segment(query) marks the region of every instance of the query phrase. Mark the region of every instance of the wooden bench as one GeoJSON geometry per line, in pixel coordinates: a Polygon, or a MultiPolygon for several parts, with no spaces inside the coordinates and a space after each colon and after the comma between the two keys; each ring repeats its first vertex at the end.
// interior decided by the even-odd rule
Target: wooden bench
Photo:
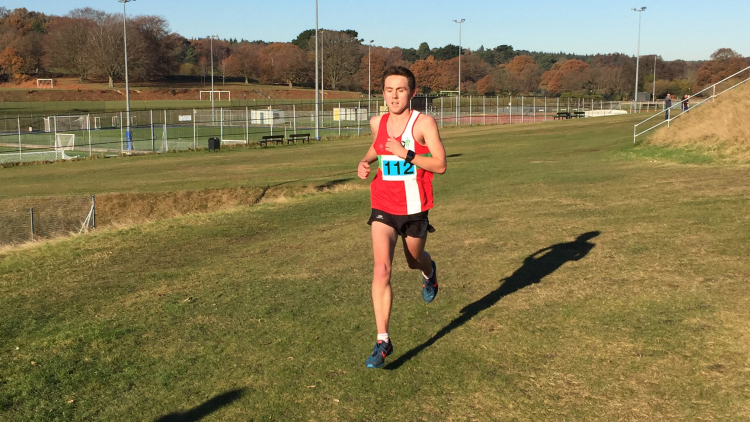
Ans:
{"type": "Polygon", "coordinates": [[[261,142],[260,140],[260,145],[263,146],[267,146],[268,142],[275,142],[278,146],[278,144],[282,144],[283,146],[284,139],[284,135],[266,135],[268,136],[263,136],[261,142]]]}
{"type": "Polygon", "coordinates": [[[574,111],[573,117],[578,118],[585,118],[585,111],[574,111]]]}
{"type": "Polygon", "coordinates": [[[553,120],[562,119],[570,119],[571,117],[570,113],[566,111],[562,111],[560,112],[556,112],[558,113],[554,116],[553,120]]]}
{"type": "Polygon", "coordinates": [[[290,134],[287,139],[287,143],[293,142],[296,144],[296,140],[300,140],[304,143],[305,142],[310,142],[310,134],[290,134]]]}

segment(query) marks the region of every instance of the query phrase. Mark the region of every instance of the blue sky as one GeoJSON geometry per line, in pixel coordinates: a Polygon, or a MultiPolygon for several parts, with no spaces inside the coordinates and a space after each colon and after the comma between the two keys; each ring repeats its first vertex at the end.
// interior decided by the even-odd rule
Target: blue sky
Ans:
{"type": "MultiPolygon", "coordinates": [[[[431,0],[385,0],[366,2],[351,0],[319,0],[319,27],[330,29],[355,29],[362,38],[375,40],[374,45],[416,48],[424,40],[432,47],[458,43],[459,29],[453,19],[467,19],[462,26],[462,45],[473,49],[508,44],[518,49],[554,52],[560,51],[582,54],[622,52],[631,55],[636,55],[638,28],[638,14],[629,9],[646,5],[641,32],[641,55],[659,54],[666,59],[705,60],[718,48],[729,47],[745,56],[750,56],[750,39],[743,24],[750,16],[750,0],[681,0],[676,1],[606,0],[544,0],[530,1],[464,0],[459,1],[431,0]]],[[[302,30],[315,28],[315,0],[211,0],[138,0],[127,4],[128,14],[155,14],[166,18],[173,30],[189,38],[218,34],[223,38],[291,42],[302,30]]],[[[50,14],[63,15],[75,8],[91,7],[113,13],[122,11],[122,4],[115,0],[6,0],[1,5],[10,9],[21,7],[50,14]]]]}

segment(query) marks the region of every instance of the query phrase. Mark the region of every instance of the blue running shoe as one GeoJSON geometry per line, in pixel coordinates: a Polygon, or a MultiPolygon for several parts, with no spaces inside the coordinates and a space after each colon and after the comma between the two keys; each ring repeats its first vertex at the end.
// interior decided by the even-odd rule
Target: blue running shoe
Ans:
{"type": "Polygon", "coordinates": [[[385,357],[389,356],[393,351],[393,347],[391,342],[389,338],[388,343],[381,340],[377,341],[374,347],[371,355],[366,361],[366,366],[369,368],[380,368],[384,365],[385,357]]]}
{"type": "Polygon", "coordinates": [[[433,301],[438,292],[438,287],[436,265],[434,261],[430,261],[434,272],[433,273],[431,278],[427,279],[422,275],[423,282],[422,286],[422,290],[423,298],[426,303],[433,301]]]}

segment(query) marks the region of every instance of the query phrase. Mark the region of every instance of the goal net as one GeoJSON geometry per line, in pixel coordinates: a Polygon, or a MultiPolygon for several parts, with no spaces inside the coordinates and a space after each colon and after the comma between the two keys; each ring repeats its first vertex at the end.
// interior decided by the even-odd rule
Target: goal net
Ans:
{"type": "Polygon", "coordinates": [[[213,91],[199,91],[199,99],[204,101],[204,98],[210,100],[212,97],[216,100],[222,101],[222,94],[225,94],[225,100],[231,101],[231,91],[219,91],[215,90],[213,91]]]}
{"type": "Polygon", "coordinates": [[[50,89],[54,88],[54,83],[53,79],[49,79],[39,78],[37,79],[36,80],[37,88],[44,89],[50,89]]]}
{"type": "Polygon", "coordinates": [[[63,132],[88,130],[90,126],[90,122],[89,115],[73,115],[69,116],[52,116],[44,118],[45,132],[63,132]]]}
{"type": "Polygon", "coordinates": [[[21,163],[45,161],[55,161],[72,159],[74,157],[67,156],[63,150],[55,150],[53,151],[41,151],[17,153],[4,153],[0,154],[0,164],[21,163]]]}
{"type": "Polygon", "coordinates": [[[57,133],[55,136],[55,151],[70,151],[74,150],[75,146],[75,134],[65,133],[57,133]]]}

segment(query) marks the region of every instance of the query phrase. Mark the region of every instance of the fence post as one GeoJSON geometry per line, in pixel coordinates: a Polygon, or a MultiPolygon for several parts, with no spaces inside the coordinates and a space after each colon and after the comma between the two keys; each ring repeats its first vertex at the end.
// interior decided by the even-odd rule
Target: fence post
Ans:
{"type": "Polygon", "coordinates": [[[533,120],[534,124],[536,121],[535,112],[536,114],[536,104],[535,106],[536,95],[534,95],[533,100],[533,120]]]}
{"type": "Polygon", "coordinates": [[[547,98],[545,95],[544,100],[544,121],[547,121],[547,98]]]}
{"type": "Polygon", "coordinates": [[[22,145],[21,130],[20,121],[20,117],[18,117],[17,126],[18,124],[18,132],[19,152],[19,163],[23,163],[23,159],[22,150],[23,152],[22,145]]]}
{"type": "MultiPolygon", "coordinates": [[[[223,107],[221,107],[220,110],[220,141],[224,139],[223,132],[223,126],[224,118],[223,107]]],[[[273,110],[272,112],[272,117],[273,115],[273,110]]]]}
{"type": "Polygon", "coordinates": [[[152,152],[156,151],[155,150],[155,137],[153,119],[153,110],[150,110],[150,122],[151,134],[152,148],[152,152]]]}
{"type": "Polygon", "coordinates": [[[524,117],[525,109],[524,102],[525,98],[526,97],[522,96],[521,107],[521,123],[524,123],[524,117]]]}
{"type": "Polygon", "coordinates": [[[93,209],[92,216],[92,224],[93,228],[96,228],[96,215],[95,196],[93,195],[91,196],[92,200],[92,211],[93,209]]]}
{"type": "Polygon", "coordinates": [[[197,110],[193,108],[193,119],[192,117],[193,125],[193,131],[194,145],[194,149],[197,150],[197,121],[196,123],[197,115],[197,110]]]}
{"type": "Polygon", "coordinates": [[[355,115],[357,122],[357,134],[359,137],[360,133],[360,119],[361,103],[361,99],[358,103],[357,111],[355,115]]]}
{"type": "Polygon", "coordinates": [[[444,106],[444,97],[441,96],[440,99],[440,127],[443,128],[443,120],[444,106]]]}
{"type": "Polygon", "coordinates": [[[34,207],[30,208],[30,212],[31,230],[31,240],[33,243],[34,239],[34,215],[33,208],[34,207]]]}
{"type": "Polygon", "coordinates": [[[486,125],[486,98],[483,94],[483,125],[486,125]]]}
{"type": "Polygon", "coordinates": [[[512,95],[509,95],[509,123],[512,124],[512,95]]]}
{"type": "MultiPolygon", "coordinates": [[[[55,115],[53,121],[54,119],[54,143],[55,151],[57,151],[57,115],[55,115]]],[[[19,122],[19,130],[20,128],[20,120],[19,122]]]]}
{"type": "Polygon", "coordinates": [[[250,145],[249,144],[249,110],[247,106],[246,105],[246,109],[245,124],[246,122],[245,129],[245,134],[246,146],[250,145]]]}
{"type": "MultiPolygon", "coordinates": [[[[122,116],[122,112],[120,112],[119,120],[118,123],[120,127],[120,131],[121,139],[120,138],[121,144],[121,153],[122,155],[124,151],[123,140],[123,133],[122,116]]],[[[55,125],[56,127],[56,123],[55,121],[55,125]]]]}
{"type": "Polygon", "coordinates": [[[296,105],[294,104],[292,104],[293,108],[293,127],[295,135],[297,133],[296,120],[296,105]]]}
{"type": "MultiPolygon", "coordinates": [[[[338,120],[338,135],[340,138],[341,134],[341,125],[342,117],[341,108],[341,104],[339,101],[338,106],[339,111],[338,120]]],[[[411,105],[411,101],[410,99],[410,103],[411,105]]]]}
{"type": "Polygon", "coordinates": [[[496,124],[500,125],[499,124],[499,96],[496,96],[496,124]]]}
{"type": "Polygon", "coordinates": [[[471,127],[473,119],[472,110],[472,97],[470,94],[469,99],[470,99],[469,110],[469,124],[471,127]]]}
{"type": "Polygon", "coordinates": [[[87,116],[87,123],[89,142],[89,156],[93,155],[92,154],[92,147],[91,128],[91,117],[90,112],[87,116]]]}
{"type": "Polygon", "coordinates": [[[165,150],[165,152],[169,152],[168,143],[167,115],[167,111],[165,108],[164,113],[163,134],[163,141],[164,139],[166,145],[165,150]]]}

